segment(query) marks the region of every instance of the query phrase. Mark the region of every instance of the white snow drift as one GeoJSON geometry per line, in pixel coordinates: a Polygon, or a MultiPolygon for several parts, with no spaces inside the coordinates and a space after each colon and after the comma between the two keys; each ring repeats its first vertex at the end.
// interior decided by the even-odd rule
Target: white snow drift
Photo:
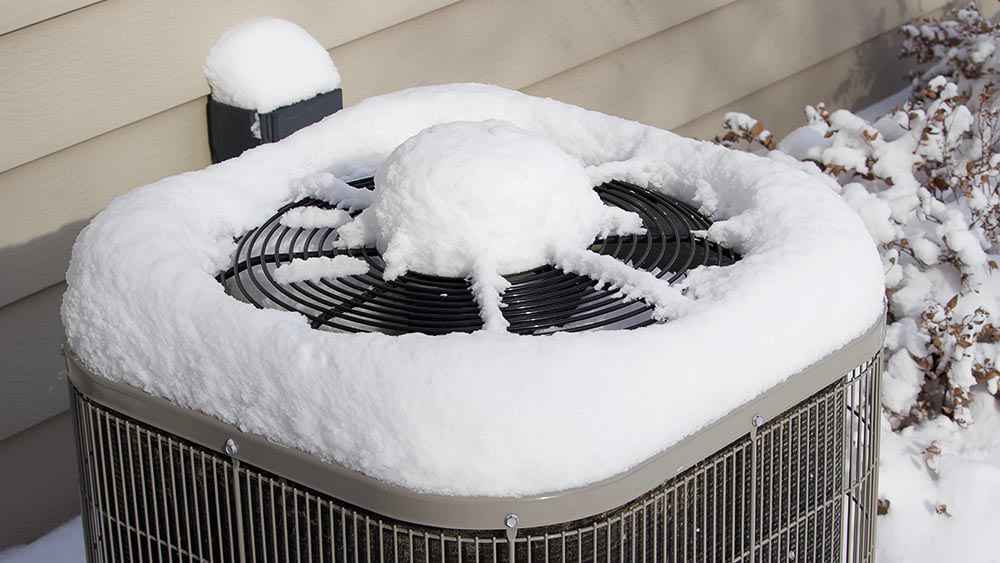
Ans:
{"type": "MultiPolygon", "coordinates": [[[[499,88],[479,85],[451,85],[413,89],[366,100],[290,137],[202,171],[170,177],[117,198],[81,233],[73,252],[62,314],[71,346],[94,372],[218,417],[244,429],[382,479],[417,490],[451,494],[516,495],[564,489],[608,478],[645,460],[865,332],[882,314],[882,266],[862,221],[817,176],[766,159],[683,138],[652,127],[499,88]],[[732,267],[699,267],[686,278],[686,293],[661,296],[676,307],[668,322],[632,331],[604,331],[533,337],[494,331],[438,336],[329,333],[310,329],[305,316],[287,311],[259,310],[228,296],[213,276],[228,266],[237,236],[262,223],[279,207],[303,196],[320,197],[347,208],[359,203],[341,180],[372,175],[394,150],[419,131],[444,122],[501,119],[557,146],[581,165],[593,186],[615,177],[704,206],[716,221],[708,235],[745,256],[732,267]]],[[[570,255],[563,267],[614,273],[615,268],[570,255]]],[[[631,280],[631,290],[650,292],[644,280],[631,280]]],[[[517,205],[515,198],[499,198],[501,207],[517,205]]]]}
{"type": "Polygon", "coordinates": [[[210,49],[204,67],[204,73],[211,86],[212,97],[217,101],[236,107],[267,113],[279,107],[292,104],[338,88],[341,82],[339,72],[327,51],[315,39],[299,26],[286,20],[264,17],[245,22],[226,31],[210,49]]]}
{"type": "Polygon", "coordinates": [[[386,261],[386,278],[392,279],[410,270],[431,275],[459,277],[471,274],[479,263],[500,274],[512,274],[544,265],[558,249],[585,249],[603,230],[606,235],[612,223],[627,223],[626,232],[642,231],[639,215],[603,205],[581,163],[544,137],[496,120],[481,122],[453,122],[430,127],[398,146],[378,171],[374,204],[362,214],[374,216],[361,222],[373,227],[372,237],[386,261]]]}

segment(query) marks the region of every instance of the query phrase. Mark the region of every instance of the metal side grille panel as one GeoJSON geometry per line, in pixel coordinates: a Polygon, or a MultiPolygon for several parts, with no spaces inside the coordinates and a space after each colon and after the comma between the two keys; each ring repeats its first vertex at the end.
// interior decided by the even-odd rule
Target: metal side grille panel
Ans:
{"type": "Polygon", "coordinates": [[[504,531],[458,531],[419,526],[379,516],[125,417],[74,391],[73,406],[78,439],[88,556],[90,562],[152,561],[243,562],[486,562],[690,562],[860,562],[873,561],[878,441],[878,381],[880,363],[877,355],[834,384],[623,507],[588,519],[518,531],[512,554],[504,531]]]}

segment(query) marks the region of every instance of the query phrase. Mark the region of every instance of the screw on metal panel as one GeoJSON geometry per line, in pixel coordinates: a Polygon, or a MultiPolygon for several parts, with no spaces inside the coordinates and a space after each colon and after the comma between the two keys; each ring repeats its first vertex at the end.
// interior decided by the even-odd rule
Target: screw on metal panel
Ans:
{"type": "Polygon", "coordinates": [[[516,530],[518,525],[519,518],[517,514],[512,513],[507,515],[506,515],[504,520],[504,524],[506,528],[516,530]]]}
{"type": "Polygon", "coordinates": [[[763,416],[761,415],[754,415],[752,419],[752,425],[754,428],[758,428],[764,424],[765,420],[763,416]]]}
{"type": "Polygon", "coordinates": [[[231,438],[226,440],[225,447],[225,451],[229,456],[234,457],[238,454],[238,446],[236,442],[231,438]]]}
{"type": "Polygon", "coordinates": [[[509,513],[504,518],[504,524],[507,529],[506,533],[508,548],[508,560],[512,562],[515,560],[515,544],[518,528],[519,519],[518,515],[514,513],[509,513]]]}

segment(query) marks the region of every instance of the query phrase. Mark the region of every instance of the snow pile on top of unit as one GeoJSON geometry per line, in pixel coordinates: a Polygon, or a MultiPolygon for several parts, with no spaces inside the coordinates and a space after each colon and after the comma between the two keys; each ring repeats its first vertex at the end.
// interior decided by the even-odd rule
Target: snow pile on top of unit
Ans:
{"type": "MultiPolygon", "coordinates": [[[[428,127],[395,149],[377,173],[374,204],[362,214],[362,222],[374,225],[377,244],[386,261],[386,279],[392,279],[408,271],[441,276],[464,277],[483,267],[500,274],[516,273],[545,265],[553,252],[561,248],[584,249],[614,220],[624,214],[620,209],[605,206],[598,197],[582,164],[545,137],[504,122],[492,120],[480,122],[455,122],[428,127]]],[[[633,231],[641,231],[641,219],[632,212],[622,219],[629,222],[633,231]]]]}
{"type": "Polygon", "coordinates": [[[340,74],[327,51],[307,32],[295,23],[277,18],[263,17],[245,22],[227,30],[210,49],[204,67],[204,73],[211,86],[212,96],[215,100],[236,107],[267,113],[279,107],[292,104],[338,88],[341,82],[340,74]]]}
{"type": "MultiPolygon", "coordinates": [[[[86,227],[75,244],[62,311],[70,347],[95,372],[364,473],[415,490],[468,495],[517,495],[543,493],[592,483],[631,468],[865,333],[882,314],[884,272],[862,220],[830,189],[821,175],[622,119],[496,87],[466,84],[417,88],[365,100],[283,140],[247,151],[243,156],[199,171],[167,178],[117,198],[86,227]],[[317,197],[346,208],[370,203],[371,191],[352,189],[341,181],[372,176],[401,144],[426,128],[448,122],[502,119],[531,134],[504,129],[509,135],[545,138],[582,166],[592,187],[615,178],[686,201],[713,213],[708,236],[744,255],[735,265],[693,269],[680,288],[629,277],[636,271],[611,258],[567,251],[556,266],[622,282],[623,293],[661,297],[669,322],[634,330],[520,336],[501,331],[428,335],[339,334],[311,329],[303,314],[256,309],[227,295],[214,276],[229,266],[237,237],[264,222],[277,208],[303,197],[317,197]]],[[[518,199],[489,194],[509,222],[518,220],[505,206],[519,206],[518,199]]],[[[541,190],[570,188],[532,184],[541,190]]],[[[487,297],[501,288],[480,288],[487,297]]],[[[575,168],[560,157],[567,174],[575,168]]]]}

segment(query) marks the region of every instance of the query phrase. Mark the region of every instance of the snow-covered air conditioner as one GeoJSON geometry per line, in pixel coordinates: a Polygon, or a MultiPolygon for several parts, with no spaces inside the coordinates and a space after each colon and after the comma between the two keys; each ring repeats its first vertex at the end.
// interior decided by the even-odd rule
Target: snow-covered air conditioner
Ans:
{"type": "Polygon", "coordinates": [[[587,561],[872,561],[874,545],[878,439],[878,393],[883,325],[882,266],[860,219],[818,177],[776,161],[677,136],[653,127],[492,86],[461,84],[416,88],[365,100],[274,144],[265,144],[221,165],[163,180],[118,198],[83,231],[74,248],[63,309],[89,561],[399,561],[440,562],[587,561]]]}

